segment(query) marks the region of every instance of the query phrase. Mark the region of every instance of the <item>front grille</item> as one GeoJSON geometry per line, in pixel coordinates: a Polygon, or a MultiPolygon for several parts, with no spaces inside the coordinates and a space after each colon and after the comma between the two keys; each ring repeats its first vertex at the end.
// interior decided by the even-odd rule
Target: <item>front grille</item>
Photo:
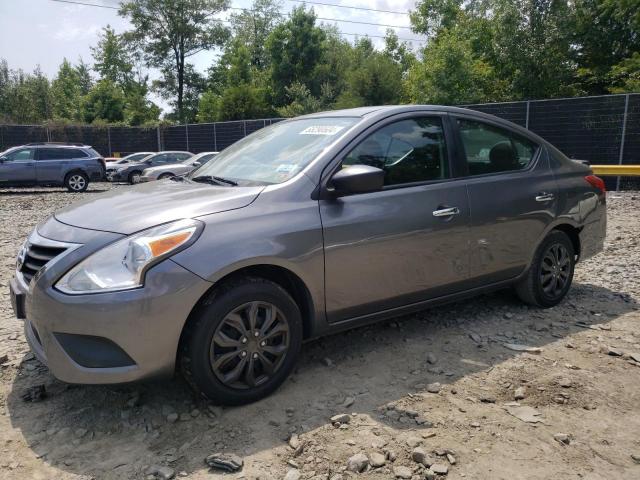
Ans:
{"type": "Polygon", "coordinates": [[[64,252],[68,248],[64,247],[43,246],[29,243],[26,250],[24,260],[20,269],[20,270],[26,282],[29,283],[39,270],[56,257],[64,252]]]}

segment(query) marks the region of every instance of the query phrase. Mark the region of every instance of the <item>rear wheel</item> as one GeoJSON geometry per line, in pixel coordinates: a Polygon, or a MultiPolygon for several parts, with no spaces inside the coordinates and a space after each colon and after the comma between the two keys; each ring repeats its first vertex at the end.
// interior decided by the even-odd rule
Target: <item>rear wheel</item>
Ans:
{"type": "Polygon", "coordinates": [[[130,173],[128,177],[128,182],[131,184],[135,184],[139,183],[140,175],[141,177],[141,172],[139,171],[134,171],[130,173]]]}
{"type": "Polygon", "coordinates": [[[572,282],[575,264],[575,252],[572,242],[564,232],[554,230],[549,234],[538,248],[529,270],[526,275],[516,286],[516,292],[523,301],[529,304],[545,308],[554,306],[561,302],[569,290],[572,282]]]}
{"type": "Polygon", "coordinates": [[[160,180],[170,178],[174,176],[174,174],[170,173],[163,173],[157,178],[160,180]]]}
{"type": "Polygon", "coordinates": [[[302,339],[301,315],[298,306],[288,293],[276,283],[260,278],[243,278],[227,284],[213,291],[196,310],[184,334],[181,346],[180,364],[183,375],[194,389],[212,402],[227,405],[241,405],[261,399],[276,390],[288,376],[295,364],[300,350],[302,339]]]}
{"type": "Polygon", "coordinates": [[[89,180],[86,174],[82,172],[70,172],[65,178],[64,182],[64,186],[71,192],[84,192],[88,188],[89,180]]]}

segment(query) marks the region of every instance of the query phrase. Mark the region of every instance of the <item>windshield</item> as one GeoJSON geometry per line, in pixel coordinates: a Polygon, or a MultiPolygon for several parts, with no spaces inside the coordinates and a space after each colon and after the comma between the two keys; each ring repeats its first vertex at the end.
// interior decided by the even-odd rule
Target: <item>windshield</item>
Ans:
{"type": "Polygon", "coordinates": [[[140,161],[146,157],[152,155],[148,153],[135,153],[127,156],[122,159],[126,161],[121,163],[127,163],[127,161],[131,162],[136,162],[140,161]]]}
{"type": "Polygon", "coordinates": [[[216,156],[216,161],[207,163],[188,177],[204,176],[219,177],[232,180],[241,184],[246,183],[275,184],[287,181],[307,166],[325,148],[337,139],[360,119],[351,117],[335,117],[333,118],[310,118],[278,123],[260,130],[239,141],[226,149],[216,156]]]}

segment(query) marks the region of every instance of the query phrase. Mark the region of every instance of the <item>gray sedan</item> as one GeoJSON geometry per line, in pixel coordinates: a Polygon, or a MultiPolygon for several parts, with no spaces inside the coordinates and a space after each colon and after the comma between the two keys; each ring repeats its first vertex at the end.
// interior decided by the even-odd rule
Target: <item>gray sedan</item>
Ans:
{"type": "Polygon", "coordinates": [[[180,163],[177,163],[152,167],[145,169],[139,179],[140,183],[145,182],[168,178],[175,176],[186,174],[207,163],[218,155],[219,152],[202,152],[187,159],[180,163]]]}
{"type": "Polygon", "coordinates": [[[177,368],[196,391],[217,403],[237,405],[257,400],[278,389],[293,369],[305,340],[497,289],[513,288],[525,303],[544,309],[559,304],[570,289],[576,262],[602,251],[606,227],[605,184],[585,165],[572,161],[542,138],[514,124],[486,114],[460,108],[412,105],[362,108],[314,114],[280,122],[257,131],[224,150],[211,162],[185,177],[113,190],[60,210],[38,225],[21,248],[10,290],[16,316],[24,320],[25,335],[33,352],[61,380],[73,383],[119,383],[175,373],[177,368]]]}

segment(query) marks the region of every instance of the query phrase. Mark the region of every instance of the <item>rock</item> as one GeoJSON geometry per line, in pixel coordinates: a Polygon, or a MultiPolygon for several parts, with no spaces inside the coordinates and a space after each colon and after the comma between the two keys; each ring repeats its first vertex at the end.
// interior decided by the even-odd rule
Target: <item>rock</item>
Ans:
{"type": "Polygon", "coordinates": [[[24,402],[38,402],[44,400],[47,396],[45,385],[41,384],[30,387],[23,392],[21,396],[24,402]]]}
{"type": "Polygon", "coordinates": [[[369,464],[369,460],[367,456],[361,452],[350,457],[347,461],[347,470],[351,472],[357,473],[361,473],[366,469],[369,464]]]}
{"type": "Polygon", "coordinates": [[[450,453],[447,453],[446,455],[447,459],[451,465],[455,465],[457,462],[456,458],[450,453]]]}
{"type": "Polygon", "coordinates": [[[490,404],[496,403],[496,401],[495,397],[488,395],[486,395],[479,398],[482,403],[492,403],[490,404]]]}
{"type": "Polygon", "coordinates": [[[395,477],[395,478],[406,479],[411,479],[412,477],[412,470],[409,468],[405,466],[397,466],[393,468],[393,473],[395,477]]]}
{"type": "Polygon", "coordinates": [[[288,443],[290,447],[294,450],[296,450],[300,445],[301,444],[298,436],[299,435],[293,434],[290,438],[288,443]]]}
{"type": "Polygon", "coordinates": [[[409,447],[414,448],[421,444],[422,443],[422,439],[418,437],[412,436],[407,438],[406,442],[409,447]]]}
{"type": "Polygon", "coordinates": [[[351,421],[351,416],[348,414],[339,414],[332,416],[330,420],[332,424],[338,423],[339,424],[347,424],[351,421]]]}
{"type": "Polygon", "coordinates": [[[383,454],[376,452],[369,454],[369,464],[374,468],[378,468],[384,466],[386,463],[386,458],[383,454]]]}
{"type": "Polygon", "coordinates": [[[2,354],[0,354],[0,365],[6,363],[9,359],[9,358],[8,354],[4,353],[2,354]]]}
{"type": "Polygon", "coordinates": [[[167,415],[166,420],[167,418],[167,422],[171,423],[175,423],[178,419],[179,418],[178,414],[174,412],[167,415]]]}
{"type": "Polygon", "coordinates": [[[570,437],[568,434],[560,433],[555,433],[553,437],[556,441],[562,444],[566,444],[566,445],[570,444],[570,437]]]}
{"type": "Polygon", "coordinates": [[[413,449],[411,456],[412,460],[429,468],[435,461],[428,455],[424,449],[418,447],[413,449]]]}
{"type": "Polygon", "coordinates": [[[533,347],[525,345],[517,344],[506,343],[502,345],[508,349],[513,351],[524,352],[534,354],[540,354],[542,351],[542,349],[538,347],[533,347]]]}
{"type": "Polygon", "coordinates": [[[351,407],[354,403],[356,398],[348,396],[350,397],[346,397],[345,401],[343,402],[342,407],[345,408],[351,407]]]}
{"type": "Polygon", "coordinates": [[[430,469],[432,472],[438,475],[447,475],[449,467],[447,465],[439,463],[438,463],[431,465],[430,469]]]}
{"type": "Polygon", "coordinates": [[[529,423],[542,423],[541,412],[540,412],[529,406],[509,405],[505,405],[504,408],[508,413],[524,422],[529,423]]]}
{"type": "Polygon", "coordinates": [[[191,417],[195,418],[199,416],[200,415],[200,411],[197,409],[193,409],[190,413],[191,417]]]}
{"type": "Polygon", "coordinates": [[[558,380],[558,385],[563,388],[568,388],[572,387],[573,383],[571,379],[567,378],[562,378],[558,380]]]}
{"type": "Polygon", "coordinates": [[[427,392],[435,394],[439,393],[441,389],[441,384],[437,382],[433,383],[431,383],[426,386],[426,388],[427,392]]]}
{"type": "Polygon", "coordinates": [[[482,339],[481,336],[475,333],[470,333],[469,336],[475,343],[482,343],[482,339]]]}
{"type": "Polygon", "coordinates": [[[205,458],[205,463],[213,469],[222,470],[228,472],[234,472],[238,471],[242,469],[244,463],[242,459],[236,455],[232,454],[215,453],[210,455],[205,458]]]}
{"type": "Polygon", "coordinates": [[[164,480],[169,480],[174,478],[175,474],[174,470],[169,467],[165,466],[157,465],[152,465],[144,472],[148,475],[152,475],[157,478],[164,480]]]}
{"type": "Polygon", "coordinates": [[[619,357],[625,355],[623,354],[625,353],[620,350],[610,346],[607,347],[607,351],[606,353],[611,356],[614,356],[619,357]]]}
{"type": "Polygon", "coordinates": [[[481,426],[479,422],[471,422],[469,425],[473,428],[480,428],[480,426],[481,426]]]}
{"type": "Polygon", "coordinates": [[[284,478],[284,480],[299,480],[301,477],[301,473],[296,469],[289,469],[284,478]]]}
{"type": "Polygon", "coordinates": [[[638,454],[631,454],[631,458],[637,463],[640,464],[640,453],[638,454]]]}
{"type": "Polygon", "coordinates": [[[526,394],[526,387],[522,386],[517,388],[516,389],[514,393],[514,399],[517,400],[521,400],[525,398],[526,394]]]}
{"type": "Polygon", "coordinates": [[[432,365],[437,363],[437,358],[434,354],[430,353],[427,356],[427,363],[432,364],[432,365]]]}

